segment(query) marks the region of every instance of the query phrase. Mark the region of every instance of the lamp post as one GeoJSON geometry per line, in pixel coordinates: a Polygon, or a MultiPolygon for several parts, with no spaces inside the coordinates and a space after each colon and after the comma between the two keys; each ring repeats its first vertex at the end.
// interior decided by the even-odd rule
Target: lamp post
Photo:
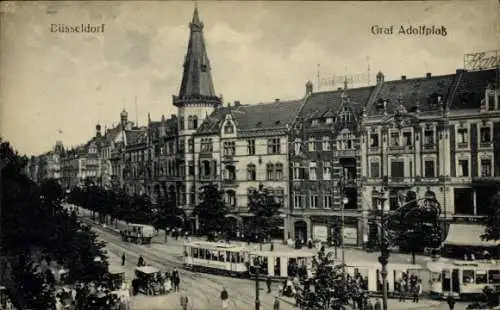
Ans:
{"type": "MultiPolygon", "coordinates": [[[[342,260],[342,265],[344,266],[345,264],[345,259],[344,240],[344,214],[345,206],[349,201],[348,197],[344,196],[342,199],[341,218],[341,234],[340,238],[341,242],[342,260]]],[[[345,267],[342,268],[344,268],[344,272],[345,271],[345,267]]]]}
{"type": "Polygon", "coordinates": [[[259,299],[260,291],[259,283],[260,273],[260,266],[254,266],[256,275],[255,278],[255,310],[260,310],[260,297],[259,299]]]}
{"type": "Polygon", "coordinates": [[[382,192],[378,198],[378,202],[377,206],[380,211],[380,230],[381,228],[380,239],[381,239],[380,246],[381,255],[378,259],[381,265],[382,286],[383,298],[383,310],[387,310],[387,298],[388,300],[387,291],[387,274],[388,276],[387,267],[389,255],[388,245],[388,241],[386,237],[386,229],[385,216],[384,203],[386,200],[382,192]]]}

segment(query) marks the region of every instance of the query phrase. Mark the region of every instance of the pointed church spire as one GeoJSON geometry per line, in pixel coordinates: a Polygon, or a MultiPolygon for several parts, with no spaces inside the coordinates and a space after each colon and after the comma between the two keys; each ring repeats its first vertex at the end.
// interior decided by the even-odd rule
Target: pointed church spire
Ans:
{"type": "Polygon", "coordinates": [[[183,105],[186,101],[199,100],[205,101],[208,103],[216,105],[220,104],[220,99],[216,95],[211,74],[211,69],[203,34],[204,25],[199,16],[197,5],[195,6],[191,23],[190,24],[190,35],[186,54],[183,67],[183,75],[178,97],[174,97],[174,105],[179,106],[183,105]]]}

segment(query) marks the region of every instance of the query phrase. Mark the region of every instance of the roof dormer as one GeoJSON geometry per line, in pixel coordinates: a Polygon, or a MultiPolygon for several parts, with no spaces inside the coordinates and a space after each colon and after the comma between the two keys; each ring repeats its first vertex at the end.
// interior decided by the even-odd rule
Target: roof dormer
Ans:
{"type": "Polygon", "coordinates": [[[234,120],[233,119],[231,114],[226,114],[224,121],[222,123],[222,130],[221,134],[224,136],[235,136],[236,134],[236,124],[234,120]]]}

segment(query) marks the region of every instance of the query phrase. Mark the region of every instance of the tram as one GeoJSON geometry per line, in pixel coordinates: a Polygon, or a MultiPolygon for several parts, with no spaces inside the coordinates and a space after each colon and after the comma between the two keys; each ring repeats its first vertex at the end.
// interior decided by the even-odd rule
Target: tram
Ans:
{"type": "Polygon", "coordinates": [[[456,298],[465,299],[472,298],[482,294],[485,287],[490,286],[497,289],[500,288],[500,261],[489,260],[473,261],[445,260],[445,259],[427,263],[427,267],[430,272],[430,292],[432,297],[440,299],[444,298],[451,294],[456,298]]]}
{"type": "MultiPolygon", "coordinates": [[[[354,261],[350,260],[346,263],[345,270],[346,268],[346,273],[353,277],[357,275],[361,276],[363,280],[363,289],[375,293],[383,293],[383,281],[381,273],[381,267],[380,263],[371,261],[354,261]]],[[[399,281],[402,277],[403,273],[409,275],[415,275],[421,280],[423,284],[428,282],[429,273],[422,265],[405,264],[393,263],[389,262],[386,267],[387,273],[387,289],[388,295],[392,296],[396,295],[399,290],[399,281]]]]}
{"type": "Polygon", "coordinates": [[[248,253],[248,267],[249,275],[252,276],[257,274],[257,268],[260,275],[274,279],[285,279],[296,276],[310,278],[312,275],[312,265],[316,253],[304,251],[291,250],[289,251],[253,251],[248,253]]]}
{"type": "Polygon", "coordinates": [[[209,242],[198,241],[184,244],[184,256],[183,263],[185,268],[195,271],[204,271],[235,276],[243,276],[247,275],[247,268],[245,263],[248,257],[248,252],[244,247],[236,245],[218,242],[209,242]]]}

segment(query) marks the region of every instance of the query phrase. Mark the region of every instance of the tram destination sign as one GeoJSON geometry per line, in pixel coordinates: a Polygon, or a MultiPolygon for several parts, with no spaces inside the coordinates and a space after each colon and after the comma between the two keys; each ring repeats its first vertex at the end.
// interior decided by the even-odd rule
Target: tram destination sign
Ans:
{"type": "Polygon", "coordinates": [[[465,54],[464,59],[464,69],[470,71],[477,71],[498,68],[500,67],[500,50],[493,50],[489,51],[472,53],[465,54]]]}

